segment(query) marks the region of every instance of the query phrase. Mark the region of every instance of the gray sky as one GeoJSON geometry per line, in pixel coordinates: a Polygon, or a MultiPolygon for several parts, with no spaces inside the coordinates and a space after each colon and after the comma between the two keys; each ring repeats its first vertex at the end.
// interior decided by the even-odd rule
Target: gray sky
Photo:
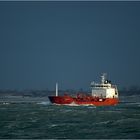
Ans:
{"type": "Polygon", "coordinates": [[[140,54],[139,56],[140,48],[140,2],[81,2],[13,2],[1,2],[0,3],[0,89],[43,89],[47,88],[51,89],[55,88],[55,82],[57,81],[61,89],[72,89],[70,88],[78,89],[82,88],[85,89],[89,89],[90,82],[94,80],[99,82],[101,73],[106,72],[109,78],[120,87],[135,85],[140,85],[139,75],[140,69],[140,54]]]}

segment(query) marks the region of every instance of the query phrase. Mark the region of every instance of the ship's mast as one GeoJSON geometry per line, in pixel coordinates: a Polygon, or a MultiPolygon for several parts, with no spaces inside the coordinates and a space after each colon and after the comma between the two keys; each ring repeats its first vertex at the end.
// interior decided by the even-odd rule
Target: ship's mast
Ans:
{"type": "Polygon", "coordinates": [[[102,77],[101,75],[101,84],[104,84],[106,76],[106,73],[103,73],[102,77]]]}
{"type": "Polygon", "coordinates": [[[58,96],[58,83],[56,83],[56,96],[58,96]]]}

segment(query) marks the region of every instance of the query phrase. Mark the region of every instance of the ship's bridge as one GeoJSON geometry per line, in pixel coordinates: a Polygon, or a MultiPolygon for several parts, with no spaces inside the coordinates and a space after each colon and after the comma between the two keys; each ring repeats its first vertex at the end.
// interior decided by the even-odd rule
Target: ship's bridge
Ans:
{"type": "Polygon", "coordinates": [[[111,84],[110,83],[106,84],[99,84],[92,82],[91,84],[91,88],[111,88],[111,84]]]}
{"type": "Polygon", "coordinates": [[[94,96],[106,98],[117,98],[118,96],[118,94],[117,87],[112,85],[111,82],[112,81],[106,80],[105,79],[105,75],[101,76],[101,83],[99,83],[91,82],[92,96],[94,96]]]}

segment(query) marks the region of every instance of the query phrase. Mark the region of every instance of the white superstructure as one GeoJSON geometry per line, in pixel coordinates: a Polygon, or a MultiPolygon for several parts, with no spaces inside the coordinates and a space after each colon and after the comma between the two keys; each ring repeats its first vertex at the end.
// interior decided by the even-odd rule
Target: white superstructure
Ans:
{"type": "Polygon", "coordinates": [[[106,74],[103,74],[101,77],[101,83],[100,84],[93,82],[91,83],[92,95],[93,96],[97,97],[110,98],[118,98],[118,93],[117,86],[116,85],[112,85],[111,82],[112,81],[106,80],[106,74]]]}

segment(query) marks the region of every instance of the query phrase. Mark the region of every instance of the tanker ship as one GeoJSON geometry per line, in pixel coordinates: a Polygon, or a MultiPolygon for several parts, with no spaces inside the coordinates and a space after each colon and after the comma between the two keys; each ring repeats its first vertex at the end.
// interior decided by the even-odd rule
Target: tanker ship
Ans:
{"type": "Polygon", "coordinates": [[[102,106],[112,106],[118,104],[119,101],[118,94],[117,86],[116,85],[112,85],[110,81],[106,79],[106,74],[103,74],[101,77],[101,82],[99,83],[91,82],[90,88],[91,86],[91,91],[90,95],[88,94],[79,93],[75,96],[68,95],[66,94],[59,96],[58,93],[58,84],[56,84],[56,95],[54,96],[48,96],[48,97],[51,102],[52,103],[58,105],[85,105],[102,106]]]}

